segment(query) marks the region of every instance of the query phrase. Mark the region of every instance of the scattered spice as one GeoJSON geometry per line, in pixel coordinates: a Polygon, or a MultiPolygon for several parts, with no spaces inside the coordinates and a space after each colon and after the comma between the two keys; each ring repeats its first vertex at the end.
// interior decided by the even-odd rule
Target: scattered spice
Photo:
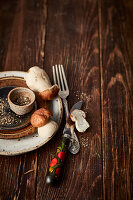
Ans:
{"type": "Polygon", "coordinates": [[[79,91],[77,91],[73,93],[75,94],[75,95],[78,100],[83,100],[85,103],[87,101],[88,103],[91,99],[91,96],[86,94],[86,93],[79,91]]]}
{"type": "Polygon", "coordinates": [[[83,92],[80,94],[80,99],[86,101],[90,101],[91,97],[90,99],[90,96],[83,92]]]}
{"type": "Polygon", "coordinates": [[[16,115],[10,110],[9,105],[7,99],[0,98],[0,125],[3,126],[8,125],[17,124],[21,123],[22,120],[21,120],[19,115],[16,115]],[[15,117],[17,116],[17,118],[15,117]]]}
{"type": "Polygon", "coordinates": [[[81,136],[80,141],[81,146],[85,147],[83,148],[88,147],[89,143],[89,141],[88,137],[82,137],[81,136]]]}

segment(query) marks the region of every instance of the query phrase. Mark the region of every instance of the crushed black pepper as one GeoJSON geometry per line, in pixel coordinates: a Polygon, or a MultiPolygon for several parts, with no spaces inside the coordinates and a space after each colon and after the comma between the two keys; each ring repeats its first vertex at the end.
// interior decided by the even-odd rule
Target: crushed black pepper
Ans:
{"type": "Polygon", "coordinates": [[[19,97],[16,99],[15,100],[13,103],[17,105],[22,106],[27,105],[31,102],[29,97],[19,96],[21,97],[19,97]]]}
{"type": "Polygon", "coordinates": [[[15,124],[18,124],[22,122],[23,121],[19,118],[22,117],[18,115],[16,119],[16,116],[9,108],[9,105],[6,98],[6,102],[3,98],[0,97],[0,125],[3,126],[15,124]],[[9,112],[7,114],[6,109],[9,109],[9,112]]]}

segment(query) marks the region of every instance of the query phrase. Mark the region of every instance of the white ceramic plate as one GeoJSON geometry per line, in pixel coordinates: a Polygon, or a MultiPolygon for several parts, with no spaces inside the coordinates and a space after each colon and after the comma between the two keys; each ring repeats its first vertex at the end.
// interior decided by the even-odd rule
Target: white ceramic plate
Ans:
{"type": "MultiPolygon", "coordinates": [[[[40,147],[50,140],[54,135],[57,132],[53,132],[53,133],[52,137],[48,138],[41,138],[38,134],[37,132],[34,133],[28,136],[22,137],[24,138],[14,139],[0,139],[0,155],[15,155],[25,153],[36,149],[40,147]]],[[[51,101],[51,105],[50,106],[51,110],[53,113],[53,120],[57,122],[59,126],[61,126],[60,125],[62,118],[63,111],[62,102],[60,98],[61,97],[57,97],[51,101]]],[[[13,76],[18,77],[22,77],[22,79],[25,75],[25,72],[19,71],[7,71],[3,72],[0,72],[0,78],[13,76]]]]}

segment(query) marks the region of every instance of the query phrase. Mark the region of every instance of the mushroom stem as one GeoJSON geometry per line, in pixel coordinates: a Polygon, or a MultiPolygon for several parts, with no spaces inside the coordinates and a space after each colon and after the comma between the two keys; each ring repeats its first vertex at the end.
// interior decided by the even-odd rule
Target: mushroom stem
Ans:
{"type": "Polygon", "coordinates": [[[47,124],[43,126],[38,128],[38,133],[40,137],[47,139],[51,137],[52,137],[52,135],[56,132],[58,128],[58,124],[54,121],[53,120],[49,120],[47,124]]]}

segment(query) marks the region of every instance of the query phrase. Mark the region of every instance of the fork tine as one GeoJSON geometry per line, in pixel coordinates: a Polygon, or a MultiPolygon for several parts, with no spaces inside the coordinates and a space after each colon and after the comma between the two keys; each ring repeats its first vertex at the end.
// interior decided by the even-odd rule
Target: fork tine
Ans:
{"type": "Polygon", "coordinates": [[[55,84],[57,84],[55,72],[55,67],[53,65],[52,69],[53,67],[53,79],[55,84]]]}
{"type": "Polygon", "coordinates": [[[63,65],[61,65],[61,69],[63,76],[64,81],[66,89],[69,90],[66,78],[64,70],[63,65]]]}
{"type": "Polygon", "coordinates": [[[57,65],[55,65],[55,69],[57,78],[58,85],[61,90],[60,80],[59,79],[59,74],[57,65]]]}
{"type": "Polygon", "coordinates": [[[58,67],[59,65],[59,70],[61,83],[62,89],[65,90],[63,81],[61,69],[61,65],[59,63],[58,67]]]}

